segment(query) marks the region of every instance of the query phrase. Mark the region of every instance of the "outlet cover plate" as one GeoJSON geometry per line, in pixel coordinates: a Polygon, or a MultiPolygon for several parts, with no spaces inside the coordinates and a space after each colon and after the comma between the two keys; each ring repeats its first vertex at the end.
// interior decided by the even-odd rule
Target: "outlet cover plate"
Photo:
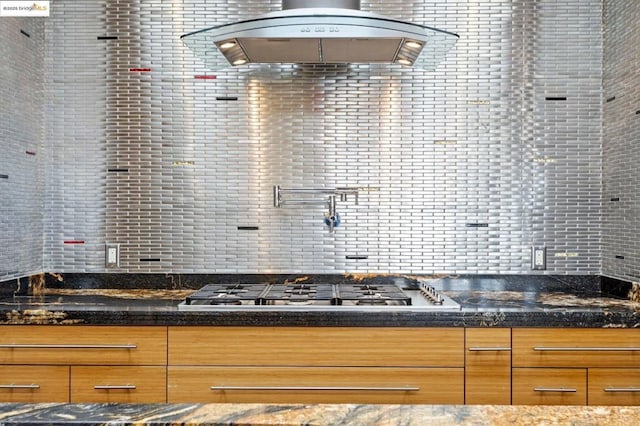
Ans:
{"type": "Polygon", "coordinates": [[[531,270],[546,270],[546,247],[542,246],[531,246],[531,270]]]}
{"type": "Polygon", "coordinates": [[[107,243],[105,246],[105,266],[108,268],[115,268],[119,267],[120,254],[119,253],[120,249],[119,244],[113,244],[107,243]]]}

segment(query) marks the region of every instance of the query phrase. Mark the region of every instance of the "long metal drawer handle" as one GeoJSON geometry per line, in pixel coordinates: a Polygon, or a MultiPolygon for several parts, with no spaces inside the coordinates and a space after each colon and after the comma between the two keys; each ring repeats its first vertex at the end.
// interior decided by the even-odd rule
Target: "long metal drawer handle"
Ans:
{"type": "Polygon", "coordinates": [[[253,390],[276,391],[392,391],[396,392],[419,391],[420,387],[413,387],[409,386],[405,387],[351,387],[313,386],[211,386],[210,390],[253,390]]]}
{"type": "Polygon", "coordinates": [[[468,351],[475,351],[479,352],[486,351],[511,351],[511,347],[472,347],[468,348],[468,351]]]}
{"type": "Polygon", "coordinates": [[[606,388],[605,387],[604,392],[640,392],[640,388],[631,387],[629,388],[606,388]]]}
{"type": "Polygon", "coordinates": [[[577,392],[577,389],[573,388],[553,388],[538,387],[534,388],[534,391],[539,392],[564,392],[566,393],[577,392]]]}
{"type": "Polygon", "coordinates": [[[32,348],[39,349],[136,349],[137,345],[133,344],[115,345],[86,344],[85,344],[0,344],[0,348],[19,349],[28,349],[32,348]]]}
{"type": "Polygon", "coordinates": [[[533,350],[536,351],[640,351],[640,347],[534,347],[533,350]]]}
{"type": "Polygon", "coordinates": [[[93,387],[95,388],[93,389],[100,390],[135,390],[137,386],[133,385],[97,385],[93,387]]]}
{"type": "Polygon", "coordinates": [[[33,384],[27,385],[11,384],[0,384],[0,389],[39,389],[41,385],[33,384]]]}

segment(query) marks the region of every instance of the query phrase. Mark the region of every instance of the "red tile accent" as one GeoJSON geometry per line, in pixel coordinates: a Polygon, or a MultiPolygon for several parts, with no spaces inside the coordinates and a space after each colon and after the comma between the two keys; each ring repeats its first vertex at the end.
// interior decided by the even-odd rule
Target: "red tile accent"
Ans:
{"type": "Polygon", "coordinates": [[[207,80],[212,80],[216,79],[216,76],[212,75],[196,75],[195,74],[194,79],[207,80]]]}
{"type": "Polygon", "coordinates": [[[151,72],[151,68],[130,68],[129,71],[132,72],[151,72]]]}
{"type": "Polygon", "coordinates": [[[64,244],[83,244],[86,242],[83,240],[66,240],[65,239],[64,244]]]}

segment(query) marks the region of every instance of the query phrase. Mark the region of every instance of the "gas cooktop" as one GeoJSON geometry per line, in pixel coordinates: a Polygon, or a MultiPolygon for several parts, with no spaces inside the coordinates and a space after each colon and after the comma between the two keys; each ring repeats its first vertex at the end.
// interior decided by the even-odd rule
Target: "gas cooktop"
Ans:
{"type": "Polygon", "coordinates": [[[402,288],[394,283],[366,283],[362,282],[332,283],[292,282],[294,283],[262,284],[237,283],[229,284],[209,284],[191,294],[177,307],[181,311],[217,311],[250,310],[254,311],[273,310],[298,310],[302,311],[321,310],[393,311],[460,310],[460,305],[425,282],[419,282],[414,286],[402,288]]]}

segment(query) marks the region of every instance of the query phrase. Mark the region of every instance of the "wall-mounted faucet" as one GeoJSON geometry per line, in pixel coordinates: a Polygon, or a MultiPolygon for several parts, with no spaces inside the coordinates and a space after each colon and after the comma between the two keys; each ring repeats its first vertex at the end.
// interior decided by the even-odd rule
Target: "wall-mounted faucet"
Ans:
{"type": "Polygon", "coordinates": [[[340,216],[336,209],[336,202],[338,198],[342,202],[347,201],[349,196],[353,196],[357,206],[358,202],[358,194],[361,188],[351,187],[342,187],[330,189],[324,189],[282,188],[278,185],[273,187],[274,203],[274,207],[280,207],[288,205],[321,205],[327,208],[325,215],[324,222],[328,227],[330,232],[334,232],[335,228],[341,224],[340,216]]]}

